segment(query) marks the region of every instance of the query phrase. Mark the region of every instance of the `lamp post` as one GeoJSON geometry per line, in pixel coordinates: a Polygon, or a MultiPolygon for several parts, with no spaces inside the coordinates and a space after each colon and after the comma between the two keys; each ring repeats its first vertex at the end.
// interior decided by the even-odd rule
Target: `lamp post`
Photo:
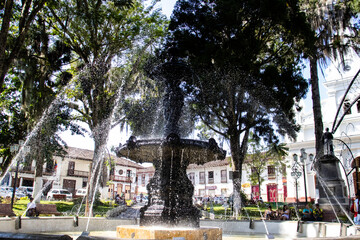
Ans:
{"type": "Polygon", "coordinates": [[[303,170],[304,183],[305,197],[306,204],[308,203],[307,194],[306,173],[305,169],[306,165],[307,153],[306,153],[304,148],[300,149],[301,153],[300,158],[303,170]]]}
{"type": "MultiPolygon", "coordinates": [[[[18,174],[19,165],[20,161],[18,160],[17,159],[15,175],[14,179],[13,190],[11,202],[11,209],[13,206],[15,195],[17,182],[18,174]]],[[[11,153],[15,153],[19,151],[23,146],[25,142],[24,140],[19,140],[19,144],[14,144],[10,146],[10,151],[11,153]]],[[[25,154],[30,152],[30,148],[29,146],[25,146],[23,150],[23,151],[25,154]]]]}
{"type": "Polygon", "coordinates": [[[302,174],[300,170],[299,171],[300,166],[298,162],[298,156],[297,154],[293,154],[294,163],[292,167],[292,169],[291,176],[295,179],[296,189],[296,196],[297,208],[298,206],[298,180],[301,176],[302,174]]]}

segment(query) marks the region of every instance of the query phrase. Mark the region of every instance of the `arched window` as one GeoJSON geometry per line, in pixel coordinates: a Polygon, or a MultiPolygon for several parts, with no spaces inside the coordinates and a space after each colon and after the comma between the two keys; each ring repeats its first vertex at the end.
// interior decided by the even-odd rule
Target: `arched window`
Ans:
{"type": "Polygon", "coordinates": [[[349,99],[347,99],[344,101],[344,105],[343,108],[346,115],[351,114],[350,102],[349,99]]]}

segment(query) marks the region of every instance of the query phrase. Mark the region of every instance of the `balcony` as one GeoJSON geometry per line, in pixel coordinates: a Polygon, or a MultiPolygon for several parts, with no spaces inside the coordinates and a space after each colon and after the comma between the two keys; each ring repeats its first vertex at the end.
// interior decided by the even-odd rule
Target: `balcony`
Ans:
{"type": "Polygon", "coordinates": [[[132,180],[128,177],[122,176],[118,176],[110,175],[109,179],[112,181],[116,181],[121,182],[130,183],[131,181],[132,180]]]}
{"type": "Polygon", "coordinates": [[[89,172],[85,171],[73,170],[68,170],[68,174],[66,175],[70,176],[79,177],[87,178],[89,176],[89,172]]]}
{"type": "MultiPolygon", "coordinates": [[[[31,167],[26,166],[26,167],[19,168],[19,173],[28,174],[32,175],[35,174],[35,169],[31,167]]],[[[43,168],[43,175],[48,176],[50,176],[54,174],[54,170],[53,169],[49,169],[43,168]]],[[[12,172],[15,172],[15,169],[12,169],[12,172]]]]}

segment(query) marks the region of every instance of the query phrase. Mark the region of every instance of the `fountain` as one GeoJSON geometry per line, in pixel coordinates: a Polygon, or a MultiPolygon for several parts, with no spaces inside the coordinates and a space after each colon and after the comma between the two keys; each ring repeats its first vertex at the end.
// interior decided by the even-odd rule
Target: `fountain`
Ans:
{"type": "Polygon", "coordinates": [[[186,239],[222,239],[222,230],[219,228],[200,228],[199,220],[200,218],[200,211],[193,204],[192,198],[194,190],[193,186],[186,174],[186,168],[190,163],[203,164],[207,162],[225,158],[225,151],[219,148],[215,140],[210,138],[208,142],[180,138],[178,123],[181,115],[184,99],[180,85],[183,78],[188,77],[188,70],[184,64],[177,62],[169,62],[160,65],[149,75],[166,83],[166,94],[163,102],[164,108],[164,115],[166,122],[164,133],[165,139],[138,140],[132,135],[125,145],[117,148],[117,156],[125,157],[140,163],[145,162],[152,162],[155,168],[155,172],[147,187],[149,196],[148,204],[140,210],[140,226],[131,227],[121,226],[117,227],[117,236],[123,238],[169,239],[171,237],[186,237],[186,239]]]}

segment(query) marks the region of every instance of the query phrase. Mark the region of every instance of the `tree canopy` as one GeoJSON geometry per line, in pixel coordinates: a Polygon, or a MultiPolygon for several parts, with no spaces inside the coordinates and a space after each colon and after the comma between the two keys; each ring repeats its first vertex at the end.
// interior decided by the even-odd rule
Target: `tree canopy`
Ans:
{"type": "Polygon", "coordinates": [[[232,158],[239,175],[234,181],[234,188],[240,193],[240,184],[242,164],[247,150],[247,144],[250,132],[257,138],[263,137],[267,142],[276,141],[278,134],[282,135],[287,134],[292,138],[296,138],[296,132],[299,128],[294,119],[294,107],[306,91],[308,85],[301,75],[299,65],[300,59],[299,55],[300,51],[294,41],[300,36],[299,32],[290,30],[290,26],[296,22],[303,23],[303,18],[296,4],[290,5],[282,1],[231,1],[213,0],[209,1],[195,0],[187,1],[181,0],[176,3],[169,28],[171,32],[163,55],[165,59],[177,58],[186,61],[192,68],[196,76],[195,80],[190,79],[187,90],[193,102],[193,109],[201,120],[214,131],[229,139],[232,158]]]}

